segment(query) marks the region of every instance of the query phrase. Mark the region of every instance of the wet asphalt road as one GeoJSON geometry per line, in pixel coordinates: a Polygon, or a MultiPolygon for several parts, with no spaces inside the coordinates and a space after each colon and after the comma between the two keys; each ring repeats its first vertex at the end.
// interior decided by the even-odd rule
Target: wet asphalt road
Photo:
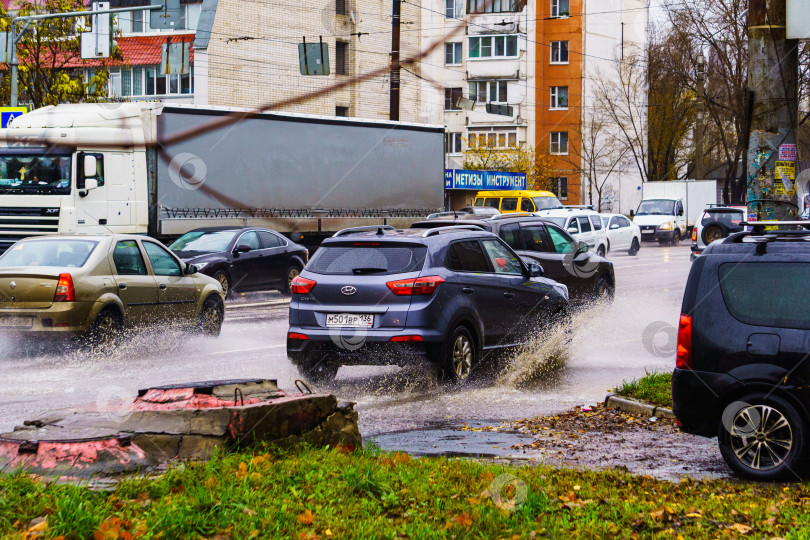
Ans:
{"type": "MultiPolygon", "coordinates": [[[[494,374],[465,390],[449,389],[437,385],[429,368],[361,367],[342,368],[335,382],[323,389],[358,403],[361,433],[376,439],[382,447],[429,451],[436,439],[431,430],[467,423],[482,425],[560,412],[575,405],[599,402],[613,386],[653,370],[671,370],[674,364],[674,344],[670,340],[679,315],[681,298],[690,266],[688,243],[677,247],[644,246],[636,258],[623,253],[610,254],[618,283],[613,305],[592,307],[574,316],[574,339],[565,361],[559,362],[554,336],[541,338],[494,374]],[[402,431],[423,430],[419,436],[407,437],[402,431]]],[[[280,295],[247,295],[229,307],[221,337],[215,341],[162,328],[145,331],[133,337],[123,349],[105,357],[54,345],[47,345],[22,352],[11,349],[7,341],[0,343],[0,432],[10,428],[53,409],[96,403],[101,408],[132,395],[140,388],[179,382],[260,377],[277,379],[282,389],[294,390],[294,380],[300,376],[285,356],[287,307],[280,295]]],[[[472,437],[462,446],[451,431],[436,452],[452,452],[463,447],[473,455],[493,446],[491,439],[481,436],[480,451],[472,437]]]]}

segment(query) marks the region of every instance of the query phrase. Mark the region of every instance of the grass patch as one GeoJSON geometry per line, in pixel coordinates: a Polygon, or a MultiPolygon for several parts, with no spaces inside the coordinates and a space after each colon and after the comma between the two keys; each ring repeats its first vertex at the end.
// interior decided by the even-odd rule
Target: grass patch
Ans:
{"type": "Polygon", "coordinates": [[[641,400],[654,405],[672,408],[672,395],[671,384],[672,374],[668,372],[655,372],[646,374],[643,378],[623,382],[614,392],[618,395],[625,396],[641,400]]]}
{"type": "Polygon", "coordinates": [[[666,482],[613,470],[599,472],[545,467],[516,467],[442,458],[411,459],[407,454],[388,454],[370,450],[355,453],[299,447],[283,451],[269,447],[260,447],[248,452],[217,457],[207,463],[179,465],[158,478],[125,481],[112,493],[93,492],[84,488],[47,484],[18,473],[0,478],[0,538],[20,538],[34,518],[47,518],[46,537],[85,538],[192,538],[338,538],[564,538],[647,537],[659,534],[666,538],[712,538],[750,534],[759,537],[802,535],[810,528],[810,487],[805,484],[783,485],[714,481],[666,482]],[[522,485],[505,484],[500,507],[488,491],[498,479],[518,478],[522,485]],[[523,504],[510,511],[508,497],[523,495],[523,504]]]}

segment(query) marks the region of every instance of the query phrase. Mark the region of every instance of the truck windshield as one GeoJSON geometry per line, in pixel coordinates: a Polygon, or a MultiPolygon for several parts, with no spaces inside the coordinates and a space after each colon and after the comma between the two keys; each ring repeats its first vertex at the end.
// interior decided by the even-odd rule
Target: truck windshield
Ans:
{"type": "Polygon", "coordinates": [[[0,157],[0,193],[9,194],[70,194],[71,188],[71,157],[64,155],[52,155],[8,154],[2,153],[0,157]]]}
{"type": "Polygon", "coordinates": [[[675,200],[646,200],[641,202],[635,215],[674,215],[675,200]]]}
{"type": "Polygon", "coordinates": [[[185,234],[169,246],[169,249],[181,256],[185,254],[222,252],[226,250],[228,246],[238,232],[237,230],[227,230],[223,231],[193,231],[185,234]]]}
{"type": "Polygon", "coordinates": [[[532,200],[535,205],[537,210],[558,209],[563,208],[562,204],[557,197],[547,196],[542,197],[533,197],[532,200]]]}

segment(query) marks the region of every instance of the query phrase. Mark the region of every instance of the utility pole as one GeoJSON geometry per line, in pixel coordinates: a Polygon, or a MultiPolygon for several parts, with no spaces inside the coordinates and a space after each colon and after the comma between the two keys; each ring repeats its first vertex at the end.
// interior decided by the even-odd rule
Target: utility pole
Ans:
{"type": "Polygon", "coordinates": [[[695,180],[703,180],[705,172],[704,167],[704,143],[705,121],[705,58],[701,50],[697,60],[697,88],[695,146],[695,169],[694,174],[695,180]]]}
{"type": "Polygon", "coordinates": [[[786,39],[786,0],[749,0],[749,87],[753,91],[754,101],[747,156],[748,168],[747,202],[749,219],[755,216],[757,220],[784,220],[796,219],[798,207],[795,187],[796,147],[795,129],[797,120],[798,98],[798,41],[786,39]]]}
{"type": "Polygon", "coordinates": [[[399,65],[400,57],[400,36],[401,14],[401,0],[393,0],[392,27],[392,39],[391,62],[392,68],[390,72],[390,107],[389,111],[390,120],[395,121],[399,121],[400,91],[400,69],[399,65]]]}

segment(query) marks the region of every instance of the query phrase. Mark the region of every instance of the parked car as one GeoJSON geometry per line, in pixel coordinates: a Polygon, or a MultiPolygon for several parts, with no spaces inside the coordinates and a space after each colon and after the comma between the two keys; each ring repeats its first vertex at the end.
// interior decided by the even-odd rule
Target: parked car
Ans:
{"type": "Polygon", "coordinates": [[[125,327],[167,322],[195,328],[211,336],[219,335],[224,316],[224,297],[221,287],[214,279],[197,273],[195,266],[181,261],[157,240],[142,236],[114,235],[102,236],[83,235],[79,236],[54,236],[24,239],[16,243],[0,257],[0,332],[11,332],[40,337],[58,335],[87,336],[97,346],[115,345],[125,327]]]}
{"type": "Polygon", "coordinates": [[[607,248],[609,253],[613,249],[618,250],[627,251],[629,255],[634,256],[638,253],[641,243],[641,232],[639,227],[622,214],[601,214],[602,222],[607,235],[608,244],[607,248]]]}
{"type": "Polygon", "coordinates": [[[500,191],[479,191],[474,200],[474,207],[492,207],[501,213],[520,212],[533,212],[548,209],[563,208],[562,204],[553,192],[539,190],[502,190],[500,191]]]}
{"type": "Polygon", "coordinates": [[[572,303],[580,304],[600,298],[612,298],[615,290],[615,276],[612,262],[588,250],[587,245],[575,240],[554,221],[526,213],[511,213],[488,219],[478,219],[474,216],[461,216],[455,220],[440,219],[423,221],[412,224],[412,228],[426,229],[454,225],[474,225],[497,235],[503,240],[525,260],[540,264],[544,270],[544,276],[566,285],[572,303]]]}
{"type": "Polygon", "coordinates": [[[764,231],[773,222],[763,222],[751,231],[738,232],[710,244],[694,262],[686,285],[679,325],[676,366],[672,378],[673,410],[684,431],[708,437],[717,436],[721,453],[727,464],[740,476],[760,480],[791,479],[807,465],[810,422],[810,366],[807,362],[810,325],[810,254],[809,231],[764,231]]]}
{"type": "Polygon", "coordinates": [[[220,283],[227,297],[236,292],[275,290],[289,293],[290,283],[298,275],[308,259],[309,252],[305,247],[291,241],[273,230],[253,227],[244,228],[234,227],[212,227],[197,229],[186,233],[169,246],[174,253],[186,262],[194,264],[201,273],[211,276],[220,283]]]}
{"type": "Polygon", "coordinates": [[[437,366],[440,379],[465,382],[487,354],[527,342],[533,328],[563,317],[568,305],[568,291],[564,285],[543,277],[540,265],[526,263],[496,235],[469,226],[400,230],[383,226],[368,230],[364,227],[342,231],[324,241],[302,273],[293,280],[287,344],[287,355],[306,377],[317,382],[334,378],[341,364],[403,364],[424,358],[437,366]]]}
{"type": "Polygon", "coordinates": [[[592,251],[603,257],[608,253],[608,239],[599,214],[591,209],[576,207],[567,207],[562,209],[538,211],[536,215],[550,219],[569,233],[575,240],[585,242],[592,251]]]}
{"type": "Polygon", "coordinates": [[[703,252],[707,246],[714,241],[726,237],[735,232],[740,232],[745,228],[740,224],[746,220],[747,208],[742,206],[718,206],[705,209],[692,232],[691,259],[692,261],[703,252]]]}

